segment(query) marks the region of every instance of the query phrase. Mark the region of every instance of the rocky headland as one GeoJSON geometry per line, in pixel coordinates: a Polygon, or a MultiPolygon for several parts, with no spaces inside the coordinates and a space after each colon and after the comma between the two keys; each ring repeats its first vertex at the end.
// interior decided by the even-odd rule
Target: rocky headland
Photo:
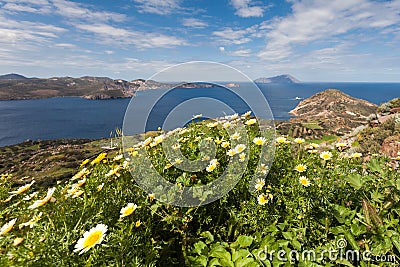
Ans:
{"type": "Polygon", "coordinates": [[[365,100],[354,98],[336,89],[327,89],[312,96],[300,102],[295,109],[289,112],[296,117],[287,122],[283,122],[279,124],[279,128],[295,137],[300,136],[308,136],[315,138],[328,134],[341,136],[350,132],[359,126],[368,124],[368,118],[371,114],[375,114],[378,106],[365,100]]]}

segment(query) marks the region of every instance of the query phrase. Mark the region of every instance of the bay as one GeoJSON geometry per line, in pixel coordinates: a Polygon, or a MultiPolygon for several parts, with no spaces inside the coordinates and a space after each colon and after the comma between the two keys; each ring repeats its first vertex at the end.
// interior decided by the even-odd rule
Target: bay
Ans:
{"type": "MultiPolygon", "coordinates": [[[[76,97],[66,97],[32,100],[0,101],[0,146],[12,145],[27,140],[43,140],[65,138],[88,138],[93,139],[109,137],[111,132],[117,128],[121,128],[125,112],[129,103],[130,99],[97,100],[88,100],[76,97]]],[[[302,100],[320,91],[330,88],[336,88],[354,97],[364,99],[376,104],[379,104],[400,96],[400,83],[301,83],[297,84],[263,84],[259,86],[269,103],[275,119],[280,120],[288,120],[291,116],[287,113],[302,100]]],[[[169,111],[181,101],[200,96],[216,98],[222,100],[236,112],[243,113],[249,109],[242,102],[217,88],[194,88],[190,89],[179,89],[173,94],[165,98],[160,105],[156,106],[153,112],[157,115],[149,129],[158,127],[162,122],[163,114],[169,111]]],[[[141,92],[137,96],[145,100],[147,95],[155,93],[150,90],[141,92]]],[[[240,90],[245,90],[247,85],[241,84],[240,90]]],[[[149,105],[144,101],[140,101],[139,105],[149,105]]]]}

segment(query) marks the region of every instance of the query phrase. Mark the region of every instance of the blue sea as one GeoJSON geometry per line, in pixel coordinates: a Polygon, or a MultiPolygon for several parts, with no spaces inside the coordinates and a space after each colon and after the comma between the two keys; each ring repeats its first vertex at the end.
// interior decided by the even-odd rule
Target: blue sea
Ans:
{"type": "MultiPolygon", "coordinates": [[[[67,97],[63,98],[56,98],[32,100],[0,101],[0,147],[19,143],[28,140],[43,140],[65,138],[86,138],[93,139],[109,137],[111,132],[117,128],[121,128],[125,112],[131,99],[99,100],[90,100],[74,97],[67,97]]],[[[275,119],[280,120],[288,120],[291,116],[287,113],[303,99],[307,98],[316,93],[329,88],[336,88],[354,97],[364,99],[376,104],[379,104],[400,96],[400,83],[302,83],[298,84],[270,84],[258,85],[267,99],[275,119]]],[[[210,97],[219,99],[229,106],[236,112],[245,113],[249,108],[233,96],[218,88],[196,88],[194,89],[176,89],[173,94],[169,94],[160,105],[156,105],[152,111],[154,123],[145,129],[157,128],[163,118],[164,114],[170,111],[182,101],[196,97],[210,97]]],[[[145,102],[147,95],[155,94],[151,90],[138,93],[138,97],[144,101],[136,101],[134,105],[141,105],[144,107],[136,107],[140,110],[150,103],[145,102]]],[[[246,84],[242,84],[240,90],[246,90],[246,84]]],[[[211,107],[204,106],[204,110],[211,107]]]]}

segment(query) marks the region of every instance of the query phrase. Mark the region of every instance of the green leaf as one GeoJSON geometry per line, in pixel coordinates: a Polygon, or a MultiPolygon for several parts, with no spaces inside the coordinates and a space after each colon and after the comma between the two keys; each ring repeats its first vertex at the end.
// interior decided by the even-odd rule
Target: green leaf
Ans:
{"type": "MultiPolygon", "coordinates": [[[[231,254],[223,248],[218,248],[217,250],[215,249],[211,250],[210,255],[210,256],[224,260],[230,262],[231,260],[231,254]]],[[[222,265],[222,261],[220,261],[221,263],[222,265]]]]}
{"type": "Polygon", "coordinates": [[[201,237],[206,238],[205,243],[208,244],[212,243],[214,240],[214,236],[208,231],[204,231],[206,232],[202,232],[200,235],[201,237]]]}
{"type": "Polygon", "coordinates": [[[224,259],[220,259],[221,266],[226,267],[235,267],[233,262],[229,260],[224,259]]]}
{"type": "Polygon", "coordinates": [[[197,257],[190,256],[189,259],[191,263],[192,266],[201,266],[206,267],[207,265],[207,257],[202,255],[200,256],[195,256],[197,257]]]}
{"type": "Polygon", "coordinates": [[[352,187],[357,190],[361,188],[363,185],[362,176],[359,174],[352,174],[347,176],[346,175],[345,179],[348,183],[349,182],[352,187]]]}
{"type": "Polygon", "coordinates": [[[236,242],[240,245],[239,246],[243,248],[248,247],[252,244],[253,240],[253,237],[250,236],[246,236],[243,235],[239,236],[236,242]]]}
{"type": "Polygon", "coordinates": [[[210,260],[208,264],[208,267],[221,266],[221,265],[218,259],[216,258],[214,258],[210,260]]]}
{"type": "Polygon", "coordinates": [[[235,262],[235,266],[238,267],[242,267],[246,266],[251,263],[255,261],[254,260],[253,258],[240,258],[239,260],[235,262]]]}
{"type": "Polygon", "coordinates": [[[250,255],[252,254],[247,250],[245,249],[239,249],[241,250],[237,251],[233,249],[232,250],[232,261],[235,262],[240,258],[245,258],[249,256],[250,255]]]}
{"type": "Polygon", "coordinates": [[[291,243],[296,250],[300,251],[301,249],[301,244],[297,239],[293,239],[291,242],[291,243]]]}
{"type": "Polygon", "coordinates": [[[379,203],[381,203],[384,199],[384,195],[378,192],[380,191],[377,190],[371,193],[371,198],[375,201],[379,203]]]}
{"type": "Polygon", "coordinates": [[[293,238],[293,237],[292,233],[288,232],[283,232],[282,234],[285,239],[288,240],[292,240],[293,238]]]}
{"type": "Polygon", "coordinates": [[[374,158],[373,158],[366,164],[369,169],[374,172],[378,172],[381,173],[382,171],[382,169],[380,165],[380,161],[378,159],[374,158]]]}
{"type": "Polygon", "coordinates": [[[208,249],[207,245],[202,241],[198,241],[198,242],[194,244],[194,247],[193,252],[199,255],[207,255],[208,249]]]}

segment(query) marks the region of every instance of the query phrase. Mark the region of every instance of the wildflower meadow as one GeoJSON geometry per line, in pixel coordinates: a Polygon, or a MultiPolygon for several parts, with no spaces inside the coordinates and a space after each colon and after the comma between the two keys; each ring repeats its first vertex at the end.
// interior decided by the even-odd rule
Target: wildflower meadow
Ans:
{"type": "Polygon", "coordinates": [[[378,154],[367,155],[358,151],[356,145],[339,140],[322,144],[318,141],[266,134],[259,131],[258,121],[248,113],[195,123],[172,131],[178,138],[178,143],[171,146],[171,150],[180,152],[183,157],[170,160],[163,150],[163,145],[172,133],[161,130],[145,134],[140,141],[123,151],[122,147],[116,150],[105,152],[84,161],[74,176],[46,188],[37,184],[34,177],[23,186],[16,187],[11,184],[9,174],[2,174],[0,178],[0,266],[394,266],[400,263],[400,229],[399,222],[400,178],[398,166],[399,158],[392,159],[378,154]],[[205,205],[181,207],[166,203],[161,198],[179,194],[179,187],[197,187],[214,181],[224,173],[227,166],[247,162],[241,178],[226,195],[205,205]],[[139,185],[131,169],[146,170],[143,151],[161,176],[176,186],[174,192],[146,192],[139,185]],[[190,172],[178,167],[187,159],[197,161],[205,167],[195,172],[190,172]],[[201,153],[199,149],[202,140],[215,148],[214,158],[201,153]],[[264,148],[273,149],[275,153],[270,165],[259,157],[268,157],[260,153],[264,148]],[[225,130],[238,123],[243,123],[248,142],[244,142],[243,133],[225,130]]]}

